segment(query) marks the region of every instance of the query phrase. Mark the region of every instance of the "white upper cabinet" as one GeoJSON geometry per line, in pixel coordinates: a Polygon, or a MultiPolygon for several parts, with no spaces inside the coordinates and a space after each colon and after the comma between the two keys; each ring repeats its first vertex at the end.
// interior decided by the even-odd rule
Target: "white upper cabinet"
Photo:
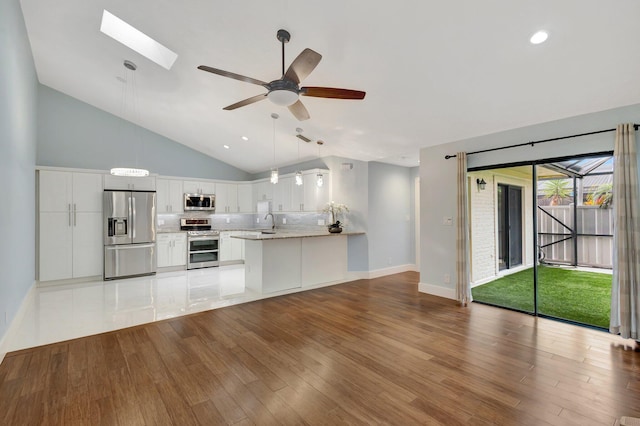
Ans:
{"type": "Polygon", "coordinates": [[[156,191],[156,178],[152,176],[140,177],[131,177],[115,176],[110,174],[108,175],[104,175],[104,189],[117,190],[156,191]]]}
{"type": "Polygon", "coordinates": [[[72,187],[73,177],[72,173],[52,171],[39,171],[39,211],[44,212],[70,212],[73,200],[72,187]]]}
{"type": "Polygon", "coordinates": [[[261,180],[253,183],[253,205],[255,206],[258,201],[265,201],[273,199],[273,193],[274,185],[268,180],[261,180]]]}
{"type": "Polygon", "coordinates": [[[272,208],[274,212],[284,212],[295,211],[296,207],[292,209],[292,191],[295,184],[294,177],[288,176],[280,178],[278,183],[273,186],[273,203],[272,208]]]}
{"type": "Polygon", "coordinates": [[[254,212],[255,207],[253,203],[253,189],[251,183],[241,183],[237,185],[237,189],[238,207],[240,213],[250,213],[254,212]]]}
{"type": "Polygon", "coordinates": [[[203,181],[184,181],[183,183],[184,193],[195,194],[215,194],[216,190],[216,186],[215,182],[203,181]]]}
{"type": "Polygon", "coordinates": [[[56,171],[42,170],[39,173],[39,212],[74,212],[72,210],[88,212],[102,212],[102,198],[103,188],[102,175],[91,173],[76,173],[56,171]]]}
{"type": "Polygon", "coordinates": [[[216,193],[215,191],[216,199],[216,213],[235,213],[239,212],[238,199],[238,185],[231,183],[216,183],[216,193]]]}
{"type": "Polygon", "coordinates": [[[183,182],[180,180],[175,180],[159,178],[156,180],[157,196],[157,209],[158,213],[182,213],[183,211],[184,194],[183,187],[183,182]]]}

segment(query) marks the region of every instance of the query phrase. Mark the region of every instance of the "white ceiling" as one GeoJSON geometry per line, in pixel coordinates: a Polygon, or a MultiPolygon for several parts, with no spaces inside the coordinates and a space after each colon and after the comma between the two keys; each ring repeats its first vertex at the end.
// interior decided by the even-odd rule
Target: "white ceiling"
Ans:
{"type": "MultiPolygon", "coordinates": [[[[276,164],[280,166],[299,162],[294,128],[303,127],[305,136],[326,141],[320,154],[416,166],[419,148],[475,136],[640,102],[640,55],[638,51],[640,4],[637,0],[541,0],[533,1],[489,0],[364,2],[333,0],[319,2],[282,0],[188,1],[150,0],[21,0],[39,80],[43,84],[116,115],[123,116],[123,59],[135,61],[138,111],[123,118],[253,174],[273,167],[273,111],[281,114],[276,123],[276,164]],[[265,92],[264,88],[197,70],[197,66],[206,65],[266,81],[281,77],[281,48],[275,33],[282,27],[293,35],[286,47],[286,66],[307,46],[323,55],[322,61],[302,85],[349,88],[368,92],[363,102],[301,97],[312,118],[300,123],[285,109],[267,100],[232,111],[222,111],[223,106],[265,92]],[[98,31],[104,8],[160,42],[180,55],[171,70],[164,69],[98,31]],[[540,28],[549,32],[548,42],[533,46],[527,39],[540,28]]],[[[302,161],[318,157],[317,145],[301,143],[300,157],[302,161]]]]}

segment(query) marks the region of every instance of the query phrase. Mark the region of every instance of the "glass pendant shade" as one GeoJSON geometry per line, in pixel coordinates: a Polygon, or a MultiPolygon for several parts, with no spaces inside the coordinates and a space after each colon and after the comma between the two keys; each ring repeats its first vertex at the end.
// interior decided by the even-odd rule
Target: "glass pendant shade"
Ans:
{"type": "Polygon", "coordinates": [[[322,173],[318,173],[316,177],[316,184],[318,187],[322,187],[324,183],[323,175],[322,173]]]}
{"type": "Polygon", "coordinates": [[[302,173],[301,171],[297,171],[295,175],[295,184],[299,186],[303,184],[303,180],[302,173]]]}
{"type": "Polygon", "coordinates": [[[278,169],[272,169],[271,172],[270,178],[270,182],[273,184],[277,184],[279,180],[278,169]]]}

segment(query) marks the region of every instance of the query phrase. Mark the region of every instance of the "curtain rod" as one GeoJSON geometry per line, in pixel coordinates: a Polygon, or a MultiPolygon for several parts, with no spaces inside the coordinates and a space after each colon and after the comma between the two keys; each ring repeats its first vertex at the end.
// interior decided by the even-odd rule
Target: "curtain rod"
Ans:
{"type": "MultiPolygon", "coordinates": [[[[489,152],[529,145],[533,147],[536,143],[537,144],[553,141],[597,134],[615,131],[618,130],[615,128],[613,129],[609,129],[585,133],[571,135],[542,140],[534,141],[501,147],[493,148],[471,152],[468,152],[467,155],[489,152]]],[[[458,156],[454,154],[455,155],[446,155],[445,158],[446,159],[454,158],[458,156]]],[[[633,127],[637,131],[640,126],[639,124],[634,124],[633,127]]]]}

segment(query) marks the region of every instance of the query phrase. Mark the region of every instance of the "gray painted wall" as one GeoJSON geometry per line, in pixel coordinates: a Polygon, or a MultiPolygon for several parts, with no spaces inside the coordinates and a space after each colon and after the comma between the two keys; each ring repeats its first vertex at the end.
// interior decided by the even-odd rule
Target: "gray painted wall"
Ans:
{"type": "MultiPolygon", "coordinates": [[[[445,154],[454,154],[459,151],[474,151],[491,148],[611,128],[615,128],[617,124],[631,122],[640,123],[640,104],[526,127],[422,149],[420,155],[420,191],[421,255],[420,280],[421,284],[439,286],[451,290],[455,289],[456,211],[456,159],[444,160],[445,154]],[[453,226],[442,225],[444,216],[454,218],[453,226]],[[444,274],[450,274],[451,284],[444,284],[444,274]]],[[[528,146],[469,156],[468,167],[478,167],[604,151],[613,150],[615,135],[614,132],[541,144],[532,147],[528,146]]]]}
{"type": "Polygon", "coordinates": [[[9,325],[35,279],[35,211],[27,206],[35,205],[36,112],[37,92],[38,83],[19,0],[3,0],[0,4],[0,76],[0,231],[0,243],[0,341],[5,335],[9,325]]]}
{"type": "MultiPolygon", "coordinates": [[[[368,231],[369,204],[368,195],[369,175],[367,162],[360,161],[334,156],[323,158],[331,174],[332,200],[338,203],[346,204],[350,210],[346,226],[351,230],[368,231]],[[343,171],[341,167],[342,163],[353,163],[353,168],[343,171]]],[[[369,271],[369,234],[354,236],[348,238],[348,271],[369,271]]]]}
{"type": "Polygon", "coordinates": [[[239,169],[180,144],[41,84],[38,91],[38,129],[37,164],[43,166],[50,166],[106,170],[116,166],[131,167],[140,166],[160,175],[233,180],[250,180],[251,175],[239,169]]]}
{"type": "Polygon", "coordinates": [[[369,249],[369,266],[370,270],[384,269],[389,267],[415,263],[412,254],[413,229],[411,225],[412,208],[411,189],[414,185],[410,168],[375,162],[369,162],[369,209],[368,235],[370,244],[369,249]]]}

